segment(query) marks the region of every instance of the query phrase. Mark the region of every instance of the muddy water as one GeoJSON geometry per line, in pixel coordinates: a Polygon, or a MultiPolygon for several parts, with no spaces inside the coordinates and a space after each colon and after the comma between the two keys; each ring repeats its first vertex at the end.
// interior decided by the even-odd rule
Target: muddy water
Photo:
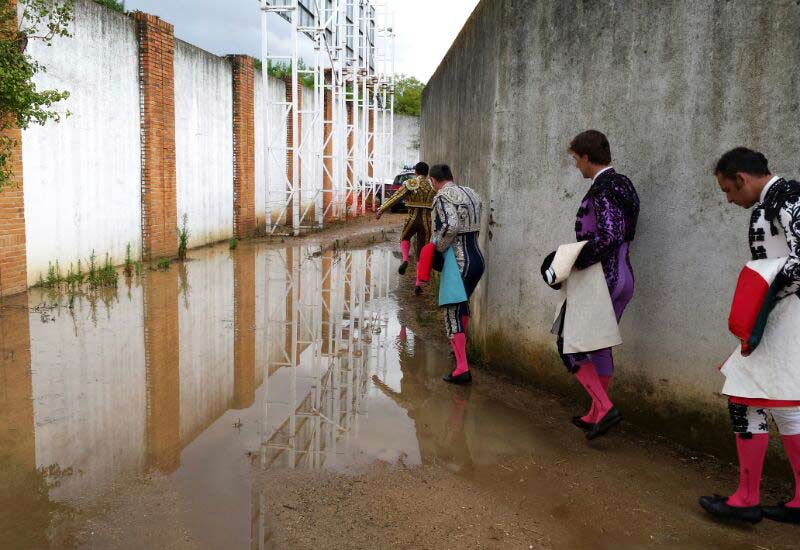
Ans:
{"type": "Polygon", "coordinates": [[[154,474],[166,476],[187,506],[181,519],[195,539],[210,547],[249,547],[253,534],[250,474],[252,467],[345,470],[378,460],[409,465],[440,462],[455,470],[491,460],[494,454],[522,451],[537,445],[514,415],[498,407],[493,414],[500,429],[472,441],[470,434],[479,429],[464,418],[469,394],[445,388],[437,379],[448,369],[449,357],[429,351],[424,338],[399,324],[394,297],[397,259],[386,249],[323,254],[313,247],[276,250],[243,247],[233,253],[218,247],[195,252],[190,261],[164,272],[151,271],[122,282],[117,292],[86,293],[72,298],[34,289],[26,299],[7,302],[3,308],[0,431],[1,529],[4,548],[70,547],[84,509],[96,499],[124,496],[120,489],[154,474]],[[456,427],[457,437],[443,442],[440,431],[456,427]]]}
{"type": "MultiPolygon", "coordinates": [[[[675,510],[684,510],[687,495],[660,482],[663,475],[681,479],[680,465],[654,471],[648,457],[590,456],[570,428],[542,415],[540,423],[485,390],[446,386],[439,379],[450,367],[450,358],[434,341],[442,326],[401,307],[395,296],[398,259],[387,248],[333,253],[311,246],[280,249],[243,245],[233,253],[222,247],[194,251],[190,260],[165,272],[150,271],[121,283],[118,291],[89,293],[71,298],[40,291],[3,303],[0,330],[0,548],[160,548],[165,547],[272,548],[271,496],[253,481],[259,472],[318,471],[354,474],[379,461],[405,468],[431,466],[507,497],[520,512],[548,519],[554,530],[548,548],[638,547],[656,535],[613,534],[588,524],[579,501],[587,492],[569,473],[592,471],[590,493],[614,461],[638,478],[641,489],[630,489],[622,476],[615,485],[662,499],[678,499],[675,510]],[[105,529],[109,509],[154,525],[146,540],[131,538],[127,527],[105,529]]],[[[693,543],[674,547],[749,547],[738,533],[699,532],[686,536],[671,531],[657,535],[693,543]]],[[[601,502],[604,511],[624,505],[611,495],[601,502]]],[[[685,520],[680,515],[666,519],[674,524],[685,520]]],[[[623,514],[614,517],[622,524],[630,518],[623,514]]],[[[659,499],[646,504],[657,509],[659,499]]]]}

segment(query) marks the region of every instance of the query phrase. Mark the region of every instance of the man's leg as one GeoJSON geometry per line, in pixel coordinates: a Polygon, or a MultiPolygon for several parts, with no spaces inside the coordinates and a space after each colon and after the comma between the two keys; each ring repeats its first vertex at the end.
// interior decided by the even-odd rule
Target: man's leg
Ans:
{"type": "MultiPolygon", "coordinates": [[[[607,348],[589,354],[590,361],[594,366],[603,389],[608,394],[609,389],[614,369],[613,356],[611,348],[607,348]]],[[[593,400],[589,412],[580,419],[587,424],[596,424],[603,415],[596,401],[593,400]]]]}
{"type": "Polygon", "coordinates": [[[412,209],[407,217],[406,222],[401,235],[401,249],[403,261],[398,270],[399,275],[404,275],[408,267],[410,251],[410,240],[413,235],[414,225],[414,209],[412,209]]]}
{"type": "Polygon", "coordinates": [[[764,517],[782,522],[800,524],[800,407],[772,408],[772,414],[780,431],[785,450],[791,465],[795,483],[795,490],[792,500],[774,507],[763,507],[764,517]]]}
{"type": "Polygon", "coordinates": [[[471,377],[466,352],[466,337],[461,320],[461,308],[459,304],[445,306],[445,323],[447,332],[456,360],[456,367],[452,372],[444,377],[444,381],[458,383],[467,383],[471,381],[471,377]]]}
{"type": "Polygon", "coordinates": [[[762,511],[759,505],[760,499],[760,485],[764,461],[769,441],[767,410],[729,402],[729,410],[736,439],[737,452],[739,460],[740,476],[739,484],[735,493],[729,497],[711,496],[700,497],[700,505],[717,518],[736,519],[756,523],[762,519],[762,511]]]}

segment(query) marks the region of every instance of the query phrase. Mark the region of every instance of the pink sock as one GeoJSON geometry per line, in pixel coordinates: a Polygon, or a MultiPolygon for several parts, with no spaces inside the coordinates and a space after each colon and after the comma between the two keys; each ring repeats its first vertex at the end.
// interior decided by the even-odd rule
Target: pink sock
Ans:
{"type": "Polygon", "coordinates": [[[466,352],[466,337],[464,333],[456,333],[451,341],[451,345],[453,349],[456,359],[456,369],[452,372],[452,376],[457,376],[466,372],[469,371],[469,367],[466,352]]]}
{"type": "Polygon", "coordinates": [[[462,327],[463,327],[465,334],[468,329],[470,318],[470,316],[466,315],[462,316],[461,317],[462,327]]]}
{"type": "Polygon", "coordinates": [[[596,417],[602,419],[605,415],[613,406],[598,376],[593,364],[589,363],[584,363],[579,368],[575,375],[578,380],[592,399],[596,417]]]}
{"type": "Polygon", "coordinates": [[[764,461],[769,441],[769,434],[752,434],[752,438],[742,438],[738,433],[736,438],[740,469],[740,480],[736,492],[728,498],[727,502],[730,506],[739,507],[748,507],[760,505],[760,485],[764,461]]]}
{"type": "Polygon", "coordinates": [[[795,481],[795,494],[794,499],[787,503],[786,506],[796,508],[800,508],[800,435],[791,435],[787,436],[782,436],[783,443],[791,465],[795,481]]]}
{"type": "MultiPolygon", "coordinates": [[[[593,399],[591,407],[588,413],[581,418],[585,422],[591,423],[593,424],[598,422],[602,418],[598,416],[598,409],[593,399]]],[[[606,392],[607,393],[613,376],[598,376],[601,384],[606,392]]]]}
{"type": "Polygon", "coordinates": [[[406,240],[402,240],[401,243],[401,249],[404,263],[409,261],[410,245],[410,241],[406,240]]]}

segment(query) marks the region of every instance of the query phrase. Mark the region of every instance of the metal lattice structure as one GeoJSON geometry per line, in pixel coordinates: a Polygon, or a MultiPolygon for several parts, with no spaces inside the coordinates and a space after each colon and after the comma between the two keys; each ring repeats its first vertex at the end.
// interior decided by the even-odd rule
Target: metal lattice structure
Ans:
{"type": "Polygon", "coordinates": [[[304,228],[323,226],[325,219],[343,219],[350,215],[361,215],[383,198],[384,185],[391,182],[394,139],[394,69],[395,39],[391,16],[385,3],[375,0],[260,0],[262,7],[262,59],[265,166],[267,186],[267,226],[271,233],[287,227],[296,235],[304,228]],[[275,54],[271,47],[271,36],[278,22],[271,14],[279,15],[291,23],[292,52],[286,55],[275,54]],[[278,64],[291,65],[291,77],[285,81],[291,91],[284,100],[269,96],[269,68],[278,64]],[[302,63],[301,40],[310,39],[314,49],[313,62],[302,63]],[[302,80],[313,81],[313,92],[308,101],[303,99],[302,80]],[[285,141],[278,128],[287,127],[285,141]]]}
{"type": "Polygon", "coordinates": [[[386,250],[346,252],[336,256],[330,253],[320,255],[310,249],[289,249],[270,252],[268,260],[268,293],[266,339],[269,354],[264,384],[262,411],[262,438],[259,453],[261,468],[268,468],[276,464],[292,468],[317,469],[347,450],[351,439],[358,436],[359,418],[367,413],[365,396],[371,374],[385,374],[388,317],[385,308],[392,277],[391,254],[386,250]],[[274,292],[279,286],[285,290],[284,296],[274,292]]]}

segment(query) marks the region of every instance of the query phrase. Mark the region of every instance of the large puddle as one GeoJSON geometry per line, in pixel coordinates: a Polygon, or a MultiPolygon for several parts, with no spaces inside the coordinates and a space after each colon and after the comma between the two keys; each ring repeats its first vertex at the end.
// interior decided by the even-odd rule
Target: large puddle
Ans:
{"type": "MultiPolygon", "coordinates": [[[[404,325],[393,293],[399,261],[388,248],[333,253],[312,246],[282,249],[244,246],[232,253],[219,247],[194,251],[190,261],[164,272],[149,271],[121,284],[117,292],[89,294],[70,299],[34,289],[24,301],[6,301],[0,321],[0,496],[0,532],[7,548],[69,547],[73,539],[66,526],[81,507],[155,473],[168,477],[184,503],[190,503],[181,519],[195,538],[211,548],[258,548],[266,538],[265,495],[251,489],[252,467],[347,470],[379,460],[407,465],[439,462],[454,472],[493,462],[496,457],[541,448],[529,424],[501,404],[472,399],[468,389],[448,387],[439,380],[450,366],[450,358],[404,325]],[[484,409],[480,415],[466,414],[470,406],[484,409]]],[[[443,328],[432,322],[425,329],[436,333],[443,328]]]]}

